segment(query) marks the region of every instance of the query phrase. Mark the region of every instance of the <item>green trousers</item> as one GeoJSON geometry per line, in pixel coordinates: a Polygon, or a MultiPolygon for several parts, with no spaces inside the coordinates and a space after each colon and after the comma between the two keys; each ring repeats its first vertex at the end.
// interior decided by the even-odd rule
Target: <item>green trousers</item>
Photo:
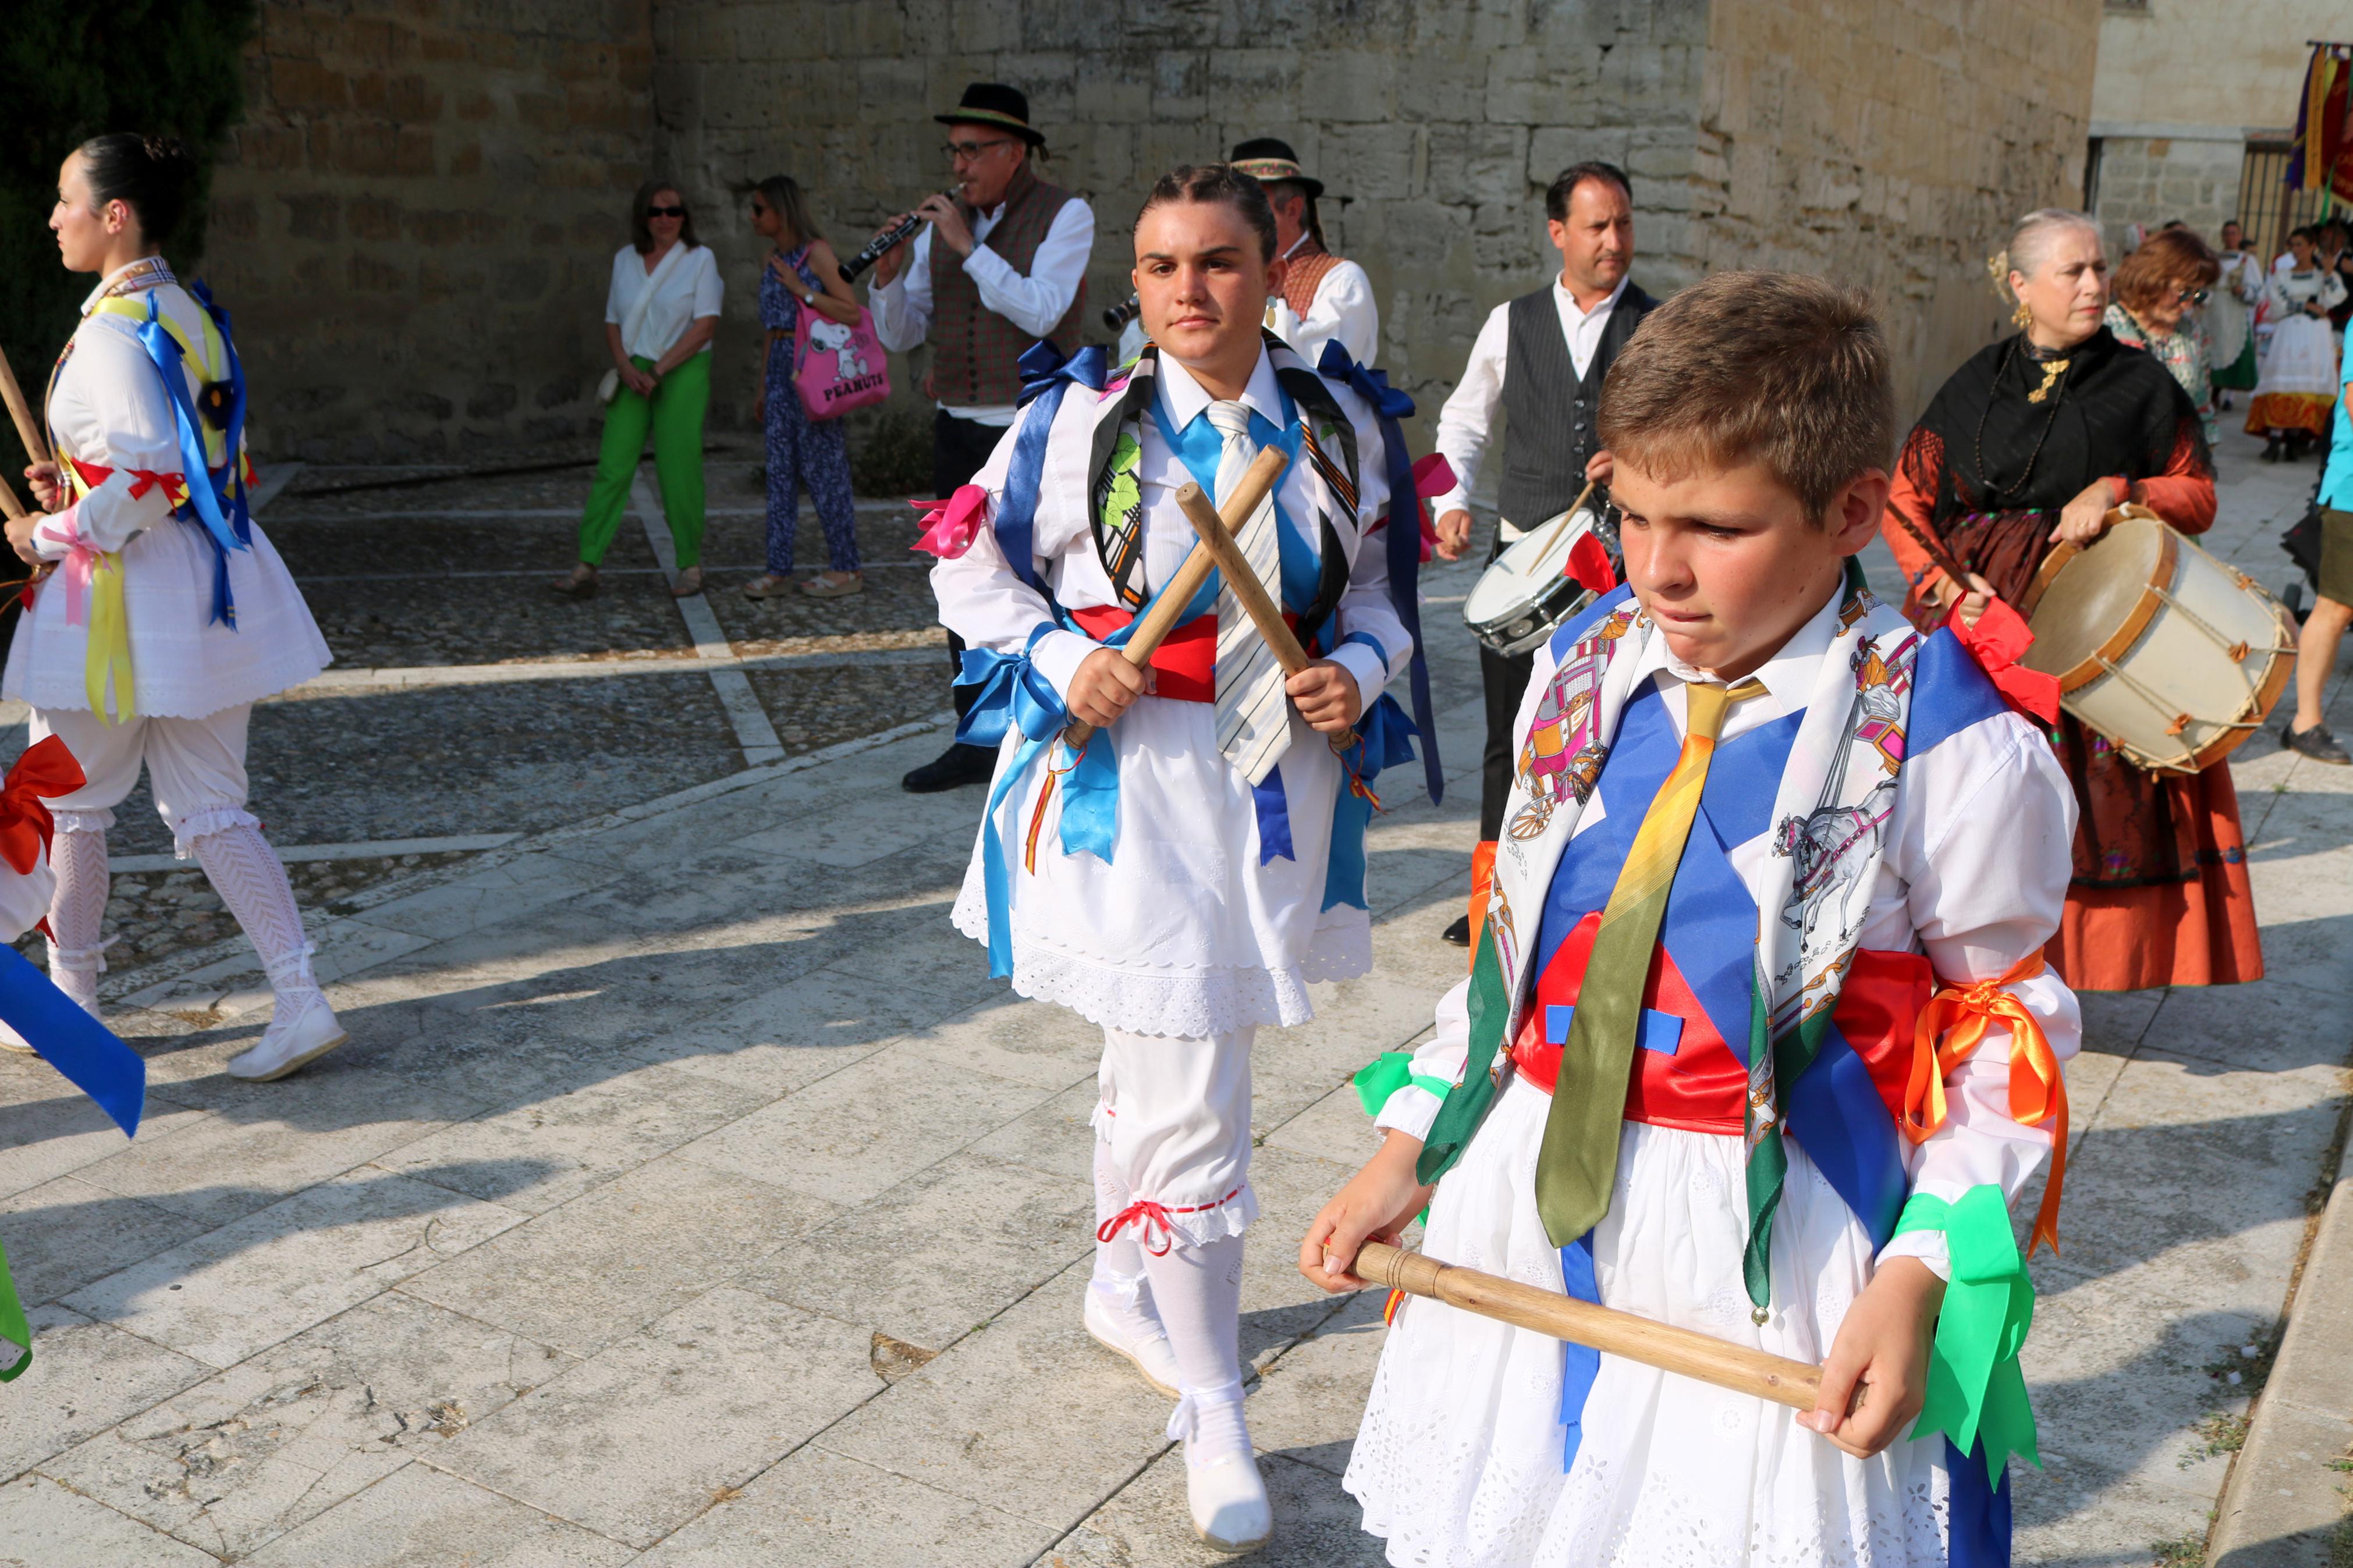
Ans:
{"type": "MultiPolygon", "coordinates": [[[[705,521],[705,489],[702,464],[702,432],[710,395],[710,353],[697,353],[662,377],[650,399],[621,385],[607,408],[596,478],[580,525],[579,559],[592,566],[600,563],[617,530],[649,427],[660,498],[681,570],[699,565],[705,521]]],[[[632,356],[638,369],[650,372],[655,362],[644,356],[632,356]]]]}

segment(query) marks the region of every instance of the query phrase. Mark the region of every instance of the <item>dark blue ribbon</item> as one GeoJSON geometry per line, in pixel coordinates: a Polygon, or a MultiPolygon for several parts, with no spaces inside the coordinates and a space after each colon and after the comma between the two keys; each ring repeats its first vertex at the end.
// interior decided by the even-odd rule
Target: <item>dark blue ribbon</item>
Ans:
{"type": "Polygon", "coordinates": [[[1035,400],[1043,405],[1022,416],[993,525],[1000,548],[1018,576],[1029,587],[1046,592],[1034,565],[1033,530],[1050,436],[1061,399],[1073,383],[1100,393],[1106,382],[1105,353],[1100,346],[1087,346],[1066,359],[1051,342],[1040,340],[1022,353],[1018,363],[1023,382],[1018,404],[1025,409],[1035,400]]]}
{"type": "Polygon", "coordinates": [[[1410,689],[1429,796],[1434,805],[1442,802],[1443,778],[1436,742],[1430,688],[1419,614],[1418,578],[1420,557],[1420,505],[1412,473],[1412,458],[1398,421],[1412,416],[1416,407],[1409,395],[1390,386],[1385,371],[1366,368],[1352,359],[1337,339],[1326,341],[1316,370],[1327,379],[1344,382],[1374,409],[1382,437],[1389,497],[1389,520],[1386,533],[1389,595],[1394,611],[1411,637],[1410,689]]]}
{"type": "Polygon", "coordinates": [[[11,947],[0,944],[0,1018],[67,1079],[90,1096],[127,1135],[135,1135],[142,1113],[145,1087],[145,1062],[11,947]]]}
{"type": "Polygon", "coordinates": [[[1352,775],[1370,784],[1385,768],[1412,760],[1417,729],[1390,694],[1385,693],[1361,715],[1356,729],[1358,740],[1341,755],[1343,776],[1334,806],[1334,822],[1322,909],[1342,904],[1367,910],[1366,837],[1373,805],[1348,786],[1352,775]]]}
{"type": "Polygon", "coordinates": [[[212,310],[207,294],[203,301],[219,329],[230,362],[231,411],[225,470],[216,470],[208,464],[202,419],[188,392],[181,346],[159,320],[155,290],[147,294],[147,319],[137,330],[137,338],[158,371],[173,407],[187,500],[183,518],[192,513],[204,529],[214,550],[214,584],[210,621],[236,630],[236,613],[228,582],[227,552],[250,547],[250,520],[242,481],[240,453],[245,399],[242,374],[227,335],[225,313],[212,310]],[[223,513],[221,471],[227,473],[230,510],[223,513]]]}

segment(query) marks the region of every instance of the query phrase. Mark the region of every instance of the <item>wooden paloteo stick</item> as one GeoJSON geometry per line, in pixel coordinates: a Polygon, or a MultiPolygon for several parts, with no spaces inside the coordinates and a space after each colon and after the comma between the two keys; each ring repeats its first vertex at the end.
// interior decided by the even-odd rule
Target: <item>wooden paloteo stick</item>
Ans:
{"type": "MultiPolygon", "coordinates": [[[[1119,651],[1133,668],[1143,668],[1166,637],[1175,630],[1187,606],[1219,563],[1206,546],[1196,545],[1119,651]]],[[[1265,447],[1246,470],[1229,499],[1226,510],[1233,514],[1237,524],[1246,521],[1282,475],[1289,461],[1280,447],[1265,447]]],[[[1077,719],[1063,731],[1063,742],[1073,754],[1082,750],[1095,731],[1095,726],[1077,719]]],[[[1179,490],[1180,505],[1186,489],[1200,497],[1198,487],[1188,483],[1179,490]]]]}
{"type": "Polygon", "coordinates": [[[34,417],[5,354],[0,353],[0,398],[5,400],[28,458],[36,464],[51,461],[51,456],[38,423],[34,417]]]}
{"type": "Polygon", "coordinates": [[[28,513],[13,489],[5,479],[0,479],[0,511],[5,511],[8,520],[13,521],[26,517],[28,513]]]}
{"type": "Polygon", "coordinates": [[[1802,1411],[1816,1409],[1820,1393],[1820,1368],[1480,1271],[1447,1264],[1379,1242],[1366,1241],[1359,1251],[1352,1271],[1366,1280],[1447,1303],[1459,1309],[1802,1411]]]}
{"type": "MultiPolygon", "coordinates": [[[[1274,653],[1286,678],[1306,669],[1311,660],[1237,544],[1230,528],[1198,485],[1189,482],[1177,488],[1174,497],[1193,524],[1214,563],[1221,571],[1224,585],[1233,592],[1262,639],[1274,653]]],[[[1250,513],[1240,512],[1240,519],[1246,521],[1250,513]]]]}

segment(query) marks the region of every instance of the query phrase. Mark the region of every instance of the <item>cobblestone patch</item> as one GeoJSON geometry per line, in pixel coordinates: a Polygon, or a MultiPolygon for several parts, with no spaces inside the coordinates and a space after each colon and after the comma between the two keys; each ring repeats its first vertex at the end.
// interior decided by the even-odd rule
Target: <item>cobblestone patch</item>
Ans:
{"type": "Polygon", "coordinates": [[[385,582],[312,582],[302,584],[304,595],[339,664],[365,668],[462,665],[569,658],[595,659],[690,651],[684,626],[659,575],[609,576],[596,599],[571,602],[550,593],[538,576],[484,579],[419,578],[385,582]]]}
{"type": "Polygon", "coordinates": [[[746,672],[787,753],[820,748],[938,712],[949,706],[946,671],[927,663],[913,666],[838,667],[805,671],[755,669],[746,672]]]}

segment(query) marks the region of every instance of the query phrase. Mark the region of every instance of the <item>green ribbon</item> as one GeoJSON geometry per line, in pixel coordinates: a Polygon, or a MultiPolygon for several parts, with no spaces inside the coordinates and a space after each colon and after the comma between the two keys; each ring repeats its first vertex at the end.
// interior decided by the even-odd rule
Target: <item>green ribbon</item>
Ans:
{"type": "Polygon", "coordinates": [[[14,1381],[28,1368],[33,1359],[29,1325],[8,1268],[5,1247],[0,1245],[0,1337],[24,1349],[13,1364],[0,1371],[0,1384],[14,1381]]]}
{"type": "Polygon", "coordinates": [[[1971,1187],[1957,1204],[1915,1193],[1907,1202],[1894,1234],[1936,1229],[1947,1237],[1951,1275],[1936,1331],[1926,1402],[1912,1437],[1940,1429],[1963,1454],[1982,1436],[1989,1484],[1997,1486],[2013,1451],[2041,1468],[2034,1420],[2018,1357],[2032,1321],[2033,1289],[2014,1237],[2006,1201],[1999,1185],[1985,1184],[1971,1187]]]}
{"type": "Polygon", "coordinates": [[[1377,1118],[1392,1095],[1406,1087],[1419,1088],[1443,1100],[1454,1087],[1445,1079],[1412,1072],[1413,1055],[1409,1052],[1385,1052],[1354,1076],[1352,1081],[1366,1114],[1377,1118]]]}
{"type": "Polygon", "coordinates": [[[1496,1096],[1497,1087],[1491,1069],[1508,1026],[1511,1001],[1504,985],[1492,926],[1482,922],[1468,998],[1468,1051],[1462,1080],[1448,1091],[1417,1162],[1417,1178],[1423,1185],[1433,1185],[1457,1162],[1496,1096]]]}

